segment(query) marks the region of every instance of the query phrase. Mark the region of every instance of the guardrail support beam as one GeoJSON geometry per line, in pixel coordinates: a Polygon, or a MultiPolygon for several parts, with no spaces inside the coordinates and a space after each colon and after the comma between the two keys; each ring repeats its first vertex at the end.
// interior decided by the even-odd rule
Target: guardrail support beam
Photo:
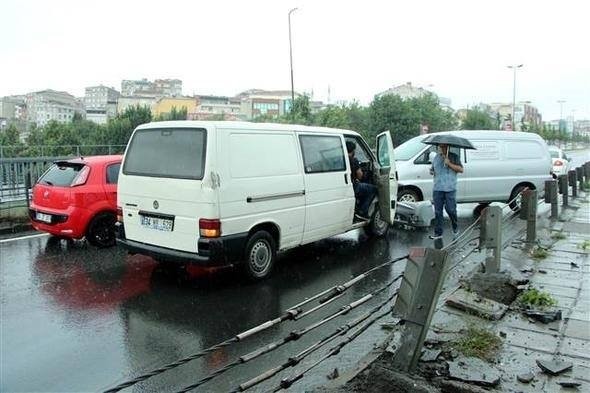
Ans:
{"type": "Polygon", "coordinates": [[[501,229],[502,219],[502,208],[499,206],[489,206],[482,211],[480,230],[480,247],[485,247],[490,255],[487,256],[485,260],[485,273],[498,273],[500,270],[501,259],[502,241],[501,237],[502,233],[501,229]]]}
{"type": "Polygon", "coordinates": [[[446,271],[447,251],[428,248],[411,248],[403,279],[393,310],[394,316],[400,317],[403,323],[400,341],[393,362],[393,366],[402,371],[411,372],[415,370],[422,352],[422,348],[439,298],[446,271]]]}

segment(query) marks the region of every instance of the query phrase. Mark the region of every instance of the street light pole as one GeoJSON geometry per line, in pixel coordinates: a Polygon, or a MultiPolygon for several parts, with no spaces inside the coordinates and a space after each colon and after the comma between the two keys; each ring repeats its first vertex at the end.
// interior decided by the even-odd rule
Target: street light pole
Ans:
{"type": "Polygon", "coordinates": [[[291,89],[291,95],[292,99],[291,104],[291,113],[293,113],[294,103],[294,88],[293,67],[292,46],[291,20],[291,14],[299,8],[294,8],[289,11],[288,16],[289,37],[289,41],[290,63],[290,67],[291,89]]]}
{"type": "Polygon", "coordinates": [[[519,65],[513,65],[507,66],[508,68],[513,69],[513,92],[512,113],[512,120],[511,118],[512,124],[512,130],[516,132],[515,117],[515,107],[516,87],[516,70],[523,67],[523,63],[519,65]]]}
{"type": "Polygon", "coordinates": [[[567,102],[564,100],[559,100],[556,102],[560,104],[560,116],[559,121],[558,130],[561,134],[561,130],[563,118],[563,103],[567,102]]]}

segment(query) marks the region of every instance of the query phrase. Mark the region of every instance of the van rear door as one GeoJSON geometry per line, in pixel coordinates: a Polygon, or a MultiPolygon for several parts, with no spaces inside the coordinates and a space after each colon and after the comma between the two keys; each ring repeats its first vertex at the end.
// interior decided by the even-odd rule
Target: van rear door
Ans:
{"type": "Polygon", "coordinates": [[[141,128],[136,130],[127,148],[119,181],[118,196],[118,206],[122,208],[125,232],[127,239],[162,247],[196,253],[198,251],[199,223],[200,218],[215,219],[219,217],[217,198],[215,176],[206,174],[206,161],[212,150],[215,138],[207,138],[208,132],[203,128],[164,127],[160,128],[141,128]]]}
{"type": "Polygon", "coordinates": [[[377,182],[379,202],[379,206],[382,219],[392,224],[395,216],[397,191],[397,183],[393,144],[389,130],[377,135],[377,159],[379,166],[377,177],[377,182]]]}

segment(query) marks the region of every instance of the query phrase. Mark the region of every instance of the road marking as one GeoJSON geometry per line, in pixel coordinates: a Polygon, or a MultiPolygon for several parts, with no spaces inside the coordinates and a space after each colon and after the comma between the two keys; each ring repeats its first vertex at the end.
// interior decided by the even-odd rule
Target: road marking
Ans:
{"type": "Polygon", "coordinates": [[[49,234],[47,233],[41,233],[43,234],[38,234],[25,236],[14,238],[12,238],[0,240],[0,243],[6,243],[14,241],[23,240],[27,239],[40,237],[49,236],[49,234]]]}

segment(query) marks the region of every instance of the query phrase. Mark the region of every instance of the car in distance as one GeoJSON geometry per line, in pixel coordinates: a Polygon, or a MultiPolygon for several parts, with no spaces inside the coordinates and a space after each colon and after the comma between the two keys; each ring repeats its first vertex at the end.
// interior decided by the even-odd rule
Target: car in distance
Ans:
{"type": "Polygon", "coordinates": [[[554,178],[560,175],[567,174],[570,169],[571,164],[570,163],[570,158],[559,148],[555,146],[549,146],[549,151],[551,156],[552,162],[552,173],[554,178]]]}
{"type": "Polygon", "coordinates": [[[85,236],[89,243],[99,247],[107,247],[115,244],[114,226],[116,219],[117,184],[122,157],[118,155],[82,157],[56,162],[40,177],[33,188],[29,214],[33,227],[37,230],[49,233],[59,238],[79,239],[85,236]]]}

